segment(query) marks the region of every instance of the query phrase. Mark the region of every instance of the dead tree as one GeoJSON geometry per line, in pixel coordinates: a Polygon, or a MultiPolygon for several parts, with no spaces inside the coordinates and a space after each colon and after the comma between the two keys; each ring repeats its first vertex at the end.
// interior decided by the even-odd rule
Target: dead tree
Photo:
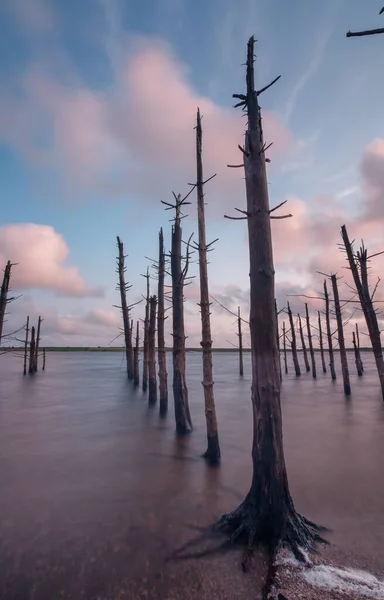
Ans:
{"type": "Polygon", "coordinates": [[[256,93],[254,86],[254,37],[248,41],[247,72],[247,93],[236,96],[247,110],[248,121],[243,152],[247,202],[245,213],[248,225],[250,266],[250,321],[252,368],[253,443],[252,447],[253,475],[250,490],[239,506],[232,512],[221,517],[216,527],[226,527],[230,528],[232,542],[241,536],[246,539],[247,549],[243,561],[244,571],[255,544],[260,542],[266,545],[269,557],[268,575],[263,597],[267,598],[273,578],[274,569],[273,564],[278,547],[283,544],[292,550],[297,558],[305,560],[300,547],[311,548],[320,539],[317,526],[297,513],[288,486],[288,478],[284,456],[280,394],[281,384],[279,374],[276,323],[274,273],[267,177],[265,165],[266,161],[258,96],[265,88],[256,93]]]}
{"type": "Polygon", "coordinates": [[[287,305],[287,309],[289,318],[291,334],[291,348],[293,361],[295,370],[295,374],[297,377],[301,375],[300,365],[299,364],[297,352],[296,334],[294,325],[292,312],[288,301],[287,305]]]}
{"type": "Polygon", "coordinates": [[[4,272],[3,279],[1,287],[0,296],[0,346],[2,339],[3,335],[3,331],[4,321],[6,311],[6,307],[9,301],[8,296],[10,282],[11,272],[12,263],[8,260],[4,272]]]}
{"type": "Polygon", "coordinates": [[[335,309],[335,313],[337,326],[340,357],[342,370],[344,390],[345,395],[349,396],[351,393],[348,364],[345,343],[341,309],[336,274],[332,274],[331,278],[333,293],[335,309]]]}
{"type": "Polygon", "coordinates": [[[284,362],[285,374],[288,374],[287,352],[286,349],[286,339],[285,322],[283,322],[283,346],[284,358],[284,362]]]}
{"type": "Polygon", "coordinates": [[[336,375],[334,359],[334,354],[332,334],[331,328],[330,313],[330,302],[329,295],[327,287],[327,283],[324,279],[324,289],[325,307],[326,325],[328,346],[329,358],[330,364],[329,362],[331,377],[334,382],[336,379],[336,375]]]}
{"type": "Polygon", "coordinates": [[[312,374],[313,378],[316,379],[316,366],[315,357],[312,338],[309,313],[308,308],[308,304],[306,303],[305,302],[306,318],[307,335],[308,339],[310,356],[311,356],[312,374]]]}
{"type": "Polygon", "coordinates": [[[237,320],[238,328],[239,348],[239,372],[240,376],[243,376],[244,371],[243,366],[243,347],[242,332],[241,315],[240,310],[240,306],[238,306],[238,315],[237,320]]]}
{"type": "Polygon", "coordinates": [[[182,200],[181,195],[174,194],[175,204],[161,201],[167,206],[166,210],[175,209],[175,216],[172,228],[171,257],[172,297],[173,365],[173,391],[175,412],[176,430],[178,434],[183,435],[192,431],[192,424],[189,407],[186,379],[185,327],[184,322],[184,287],[189,267],[190,253],[190,240],[188,241],[184,268],[182,264],[182,246],[181,209],[185,204],[190,204],[187,199],[194,189],[194,186],[182,200]]]}
{"type": "MultiPolygon", "coordinates": [[[[366,30],[355,32],[348,31],[346,34],[346,37],[357,37],[375,35],[384,33],[384,28],[377,28],[379,29],[367,30],[366,30]]],[[[380,10],[379,15],[380,15],[384,13],[384,7],[380,10]]]]}
{"type": "Polygon", "coordinates": [[[352,273],[355,286],[360,302],[365,319],[375,359],[376,366],[381,386],[382,394],[384,401],[384,364],[381,341],[381,335],[373,300],[374,294],[376,290],[370,293],[368,278],[368,262],[372,257],[377,255],[368,256],[367,250],[362,242],[360,250],[354,253],[353,245],[349,240],[347,231],[345,225],[342,225],[341,231],[350,269],[352,273]]]}
{"type": "Polygon", "coordinates": [[[37,372],[38,364],[40,337],[41,325],[42,319],[40,315],[38,318],[38,323],[36,337],[35,347],[35,351],[34,368],[35,372],[37,372]]]}
{"type": "Polygon", "coordinates": [[[359,351],[360,360],[361,364],[362,371],[364,372],[364,367],[363,362],[361,358],[360,347],[360,340],[358,323],[355,324],[356,333],[356,337],[357,347],[359,351]]]}
{"type": "Polygon", "coordinates": [[[130,329],[130,308],[127,303],[126,293],[131,286],[125,281],[125,273],[126,271],[124,250],[123,243],[117,235],[117,245],[119,254],[117,260],[117,271],[119,278],[118,289],[120,290],[121,302],[121,308],[123,319],[123,325],[125,345],[127,370],[128,379],[133,380],[133,356],[132,339],[130,329]]]}
{"type": "Polygon", "coordinates": [[[46,350],[44,347],[43,352],[43,363],[42,370],[45,371],[46,361],[46,350]]]}
{"type": "Polygon", "coordinates": [[[319,338],[319,342],[321,358],[323,374],[324,373],[328,372],[327,371],[325,360],[324,351],[323,336],[322,331],[322,327],[320,311],[318,311],[318,320],[319,338]]]}
{"type": "Polygon", "coordinates": [[[154,405],[157,400],[157,390],[156,367],[156,320],[157,298],[156,296],[151,296],[149,302],[150,308],[150,312],[148,330],[148,364],[149,386],[149,390],[148,401],[150,405],[154,405]]]}
{"type": "Polygon", "coordinates": [[[361,377],[363,374],[362,364],[361,361],[360,352],[356,342],[356,338],[354,330],[352,333],[352,339],[354,350],[355,358],[355,362],[358,376],[361,377]]]}
{"type": "Polygon", "coordinates": [[[148,383],[148,359],[149,355],[148,348],[149,350],[148,341],[149,330],[150,292],[150,287],[149,281],[150,277],[149,272],[149,268],[147,268],[147,273],[143,275],[146,279],[146,297],[145,314],[143,326],[143,362],[142,385],[142,389],[145,393],[147,391],[148,383]]]}
{"type": "Polygon", "coordinates": [[[278,348],[279,362],[279,367],[280,381],[282,381],[282,376],[281,359],[280,342],[279,327],[279,323],[278,318],[279,312],[278,312],[276,300],[275,301],[276,323],[276,335],[278,348]]]}
{"type": "Polygon", "coordinates": [[[202,348],[203,370],[203,381],[204,399],[207,435],[207,448],[203,456],[210,464],[217,464],[220,460],[220,450],[217,421],[213,386],[212,345],[208,274],[208,268],[207,253],[217,239],[207,244],[206,239],[204,187],[205,183],[203,175],[202,150],[202,129],[200,112],[197,108],[196,141],[196,153],[197,175],[196,185],[197,195],[198,235],[198,243],[196,247],[198,251],[199,259],[200,293],[200,302],[202,339],[200,343],[202,348]]]}
{"type": "Polygon", "coordinates": [[[163,416],[167,413],[168,407],[168,392],[167,373],[166,358],[165,335],[164,331],[165,325],[164,289],[165,271],[165,258],[163,234],[163,231],[161,227],[159,234],[159,250],[158,273],[158,312],[157,323],[158,355],[158,365],[160,405],[160,415],[163,416]]]}
{"type": "Polygon", "coordinates": [[[298,314],[298,318],[299,330],[301,340],[303,355],[306,371],[308,372],[310,371],[310,367],[308,359],[307,351],[305,343],[304,335],[302,325],[300,314],[298,314]]]}
{"type": "Polygon", "coordinates": [[[27,367],[28,347],[29,327],[29,316],[27,316],[26,326],[25,329],[26,333],[25,335],[24,354],[24,361],[23,374],[26,375],[27,371],[27,367]]]}
{"type": "Polygon", "coordinates": [[[139,368],[139,321],[137,321],[135,346],[134,346],[133,352],[134,350],[134,383],[135,387],[138,387],[140,383],[139,368]]]}
{"type": "Polygon", "coordinates": [[[28,370],[29,374],[33,374],[35,371],[34,365],[35,359],[35,328],[36,327],[32,326],[31,331],[31,340],[30,344],[29,361],[29,368],[28,370]]]}

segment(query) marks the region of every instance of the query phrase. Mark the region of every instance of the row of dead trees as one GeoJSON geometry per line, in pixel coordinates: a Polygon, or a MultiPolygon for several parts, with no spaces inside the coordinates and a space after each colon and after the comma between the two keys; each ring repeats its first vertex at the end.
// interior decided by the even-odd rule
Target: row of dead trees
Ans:
{"type": "Polygon", "coordinates": [[[24,357],[23,374],[26,376],[27,372],[31,375],[37,372],[38,368],[39,356],[42,355],[43,362],[42,365],[42,370],[45,371],[46,361],[46,352],[45,347],[40,354],[41,328],[41,324],[43,320],[41,316],[38,317],[37,329],[35,326],[29,327],[30,322],[29,315],[27,317],[25,328],[24,357]],[[30,334],[30,341],[29,338],[29,332],[30,334]]]}

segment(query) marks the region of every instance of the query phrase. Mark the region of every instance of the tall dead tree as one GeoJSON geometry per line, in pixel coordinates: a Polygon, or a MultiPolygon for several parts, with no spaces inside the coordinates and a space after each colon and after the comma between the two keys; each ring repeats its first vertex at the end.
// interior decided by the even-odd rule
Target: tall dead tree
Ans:
{"type": "Polygon", "coordinates": [[[117,259],[117,271],[119,278],[118,289],[120,290],[121,304],[121,308],[123,319],[123,327],[125,344],[127,371],[128,379],[133,380],[133,356],[132,339],[130,329],[130,317],[129,310],[130,308],[127,303],[126,293],[131,287],[125,280],[125,273],[126,271],[124,249],[123,243],[117,235],[118,256],[117,259]]]}
{"type": "Polygon", "coordinates": [[[321,358],[323,374],[324,373],[328,372],[327,371],[325,360],[324,352],[323,335],[322,330],[321,315],[319,310],[318,313],[318,319],[319,339],[319,343],[321,358]]]}
{"type": "Polygon", "coordinates": [[[134,383],[135,387],[138,387],[140,383],[139,366],[139,344],[140,340],[139,331],[139,321],[137,321],[136,326],[136,334],[135,345],[133,350],[134,354],[134,383]]]}
{"type": "Polygon", "coordinates": [[[355,363],[357,371],[358,376],[361,377],[363,374],[362,364],[361,360],[360,353],[358,346],[357,346],[355,333],[353,330],[352,335],[352,340],[354,349],[355,359],[355,363]]]}
{"type": "Polygon", "coordinates": [[[307,372],[309,372],[310,371],[310,367],[308,359],[307,351],[304,336],[300,314],[298,314],[299,333],[300,335],[302,348],[305,367],[307,372]]]}
{"type": "Polygon", "coordinates": [[[238,345],[239,351],[239,372],[240,376],[243,376],[244,372],[243,363],[243,349],[242,328],[242,322],[240,310],[240,306],[238,306],[238,314],[237,319],[238,331],[239,347],[238,345]]]}
{"type": "Polygon", "coordinates": [[[276,300],[275,301],[276,323],[276,336],[278,348],[279,362],[279,367],[280,381],[282,381],[282,377],[281,358],[280,343],[279,326],[279,322],[278,318],[279,312],[278,312],[276,300]]]}
{"type": "MultiPolygon", "coordinates": [[[[379,34],[383,34],[384,32],[384,28],[377,28],[379,29],[367,30],[360,31],[354,32],[349,31],[346,33],[346,37],[354,37],[369,36],[379,34]]],[[[380,15],[384,13],[384,7],[380,10],[379,15],[380,15]]]]}
{"type": "Polygon", "coordinates": [[[24,354],[24,359],[23,374],[26,375],[27,371],[27,367],[28,347],[29,327],[29,316],[27,316],[27,319],[25,329],[26,334],[25,335],[24,354]]]}
{"type": "Polygon", "coordinates": [[[290,324],[291,336],[291,348],[293,361],[295,370],[295,374],[297,377],[301,375],[300,365],[299,364],[297,352],[296,334],[294,325],[292,312],[288,301],[287,306],[287,310],[290,324]]]}
{"type": "Polygon", "coordinates": [[[212,337],[211,332],[207,253],[217,239],[207,244],[206,239],[204,186],[212,177],[205,181],[203,175],[202,148],[202,129],[200,112],[197,108],[196,137],[196,154],[197,174],[196,185],[197,195],[198,241],[197,247],[199,258],[200,296],[201,325],[202,337],[200,344],[202,348],[203,370],[203,384],[207,438],[207,448],[203,456],[212,464],[217,464],[220,460],[220,450],[214,393],[213,369],[212,364],[212,337]]]}
{"type": "Polygon", "coordinates": [[[355,254],[352,243],[349,240],[348,233],[344,224],[341,229],[341,232],[350,268],[363,312],[372,346],[374,356],[377,370],[381,386],[382,394],[384,401],[384,364],[381,340],[381,334],[373,301],[375,290],[370,294],[368,278],[368,263],[372,257],[383,253],[377,253],[369,257],[367,250],[362,243],[359,251],[355,254]]]}
{"type": "Polygon", "coordinates": [[[42,319],[40,315],[38,318],[38,323],[36,336],[35,349],[34,370],[37,371],[38,365],[39,350],[40,340],[41,325],[42,319]]]}
{"type": "Polygon", "coordinates": [[[46,361],[46,350],[44,347],[43,352],[43,363],[42,370],[45,371],[46,361]]]}
{"type": "Polygon", "coordinates": [[[247,202],[245,213],[248,225],[250,268],[250,324],[252,363],[252,382],[251,393],[253,412],[253,443],[252,447],[253,475],[250,490],[239,506],[231,513],[223,515],[216,526],[221,527],[227,526],[232,532],[231,541],[244,536],[247,543],[247,550],[243,560],[244,570],[255,543],[260,542],[266,545],[269,556],[269,569],[263,597],[267,598],[274,571],[273,565],[277,549],[282,543],[290,548],[298,558],[304,559],[300,546],[310,549],[319,538],[318,528],[315,524],[300,516],[295,510],[288,486],[288,477],[284,457],[280,389],[281,384],[279,375],[276,330],[274,271],[270,220],[272,211],[269,207],[265,152],[266,146],[263,140],[261,116],[257,97],[265,88],[257,92],[254,86],[254,37],[248,41],[247,72],[247,93],[236,96],[247,110],[248,123],[243,151],[247,202]]]}
{"type": "Polygon", "coordinates": [[[147,273],[143,275],[146,279],[146,295],[145,314],[143,326],[143,362],[142,385],[142,390],[146,392],[148,385],[148,361],[149,353],[148,336],[149,332],[150,300],[150,286],[149,281],[150,277],[149,272],[149,268],[147,268],[147,273]]]}
{"type": "Polygon", "coordinates": [[[286,349],[286,339],[285,322],[283,322],[283,346],[284,358],[284,362],[285,374],[288,374],[287,352],[286,349]]]}
{"type": "Polygon", "coordinates": [[[333,293],[335,309],[335,313],[337,326],[339,347],[340,357],[342,370],[344,390],[345,395],[349,396],[351,392],[349,373],[347,358],[343,328],[342,315],[340,303],[336,274],[332,274],[331,278],[333,293]]]}
{"type": "Polygon", "coordinates": [[[151,406],[157,402],[157,390],[156,367],[156,320],[157,298],[155,295],[150,297],[149,303],[150,307],[150,311],[148,331],[148,364],[149,386],[149,390],[148,401],[151,406]]]}
{"type": "Polygon", "coordinates": [[[160,407],[160,415],[163,416],[167,413],[168,407],[168,392],[167,373],[166,358],[165,335],[165,318],[164,295],[165,265],[165,256],[163,235],[163,231],[161,227],[159,234],[159,249],[158,272],[158,307],[157,328],[158,350],[158,364],[160,407]]]}
{"type": "Polygon", "coordinates": [[[33,374],[35,371],[34,365],[35,359],[35,328],[36,327],[32,326],[31,331],[31,337],[30,346],[29,351],[30,349],[29,356],[29,368],[28,370],[29,374],[33,374]]]}
{"type": "Polygon", "coordinates": [[[329,362],[331,377],[334,382],[336,379],[336,375],[334,359],[334,354],[332,334],[331,328],[330,311],[330,299],[327,287],[327,283],[324,279],[324,288],[325,308],[326,326],[328,347],[329,357],[329,362]]]}
{"type": "Polygon", "coordinates": [[[174,194],[175,204],[161,201],[167,206],[166,210],[175,209],[175,216],[172,228],[171,255],[172,301],[173,368],[173,390],[175,413],[176,429],[177,433],[182,435],[192,431],[192,424],[188,400],[188,391],[186,381],[186,364],[184,310],[184,287],[189,267],[190,253],[190,238],[187,245],[184,267],[182,265],[182,245],[181,210],[183,206],[191,203],[186,200],[194,188],[193,186],[189,193],[182,200],[181,195],[174,194]]]}
{"type": "Polygon", "coordinates": [[[11,271],[12,264],[8,259],[4,272],[0,293],[0,345],[1,345],[3,334],[3,329],[6,310],[7,305],[9,301],[8,296],[9,287],[10,283],[11,271]]]}
{"type": "Polygon", "coordinates": [[[357,346],[359,353],[361,365],[362,370],[364,373],[364,367],[363,362],[361,358],[360,347],[360,340],[358,323],[355,324],[356,336],[356,340],[357,346]]]}
{"type": "Polygon", "coordinates": [[[315,380],[316,377],[316,366],[314,350],[311,330],[309,313],[308,308],[308,304],[306,303],[305,302],[306,320],[307,334],[309,346],[309,350],[311,358],[312,371],[312,375],[315,380]]]}

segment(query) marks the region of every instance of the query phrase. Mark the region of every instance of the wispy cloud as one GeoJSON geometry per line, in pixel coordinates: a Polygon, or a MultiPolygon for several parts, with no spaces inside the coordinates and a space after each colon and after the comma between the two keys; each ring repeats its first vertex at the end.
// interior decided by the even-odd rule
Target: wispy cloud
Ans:
{"type": "Polygon", "coordinates": [[[340,200],[355,195],[360,191],[360,187],[358,186],[351,186],[342,190],[336,194],[336,198],[340,200]]]}

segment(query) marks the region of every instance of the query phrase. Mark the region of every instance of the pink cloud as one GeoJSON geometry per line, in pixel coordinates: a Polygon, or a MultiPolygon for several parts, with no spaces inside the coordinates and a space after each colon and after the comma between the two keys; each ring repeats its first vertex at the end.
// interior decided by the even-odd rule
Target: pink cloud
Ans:
{"type": "Polygon", "coordinates": [[[56,232],[53,227],[31,223],[23,223],[8,225],[0,228],[0,260],[3,265],[8,259],[17,264],[14,268],[12,274],[12,289],[17,290],[26,290],[30,289],[51,290],[62,296],[84,297],[89,296],[98,297],[104,294],[101,289],[90,287],[80,275],[76,267],[67,265],[67,261],[69,254],[69,249],[62,235],[56,232]]]}

